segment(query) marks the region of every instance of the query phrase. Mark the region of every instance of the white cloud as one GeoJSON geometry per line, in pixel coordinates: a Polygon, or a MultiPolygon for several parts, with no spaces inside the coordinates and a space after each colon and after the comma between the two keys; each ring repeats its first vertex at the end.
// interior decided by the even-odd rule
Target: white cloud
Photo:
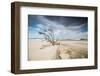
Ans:
{"type": "MultiPolygon", "coordinates": [[[[77,26],[74,26],[74,24],[76,24],[76,23],[71,24],[70,26],[65,26],[58,23],[57,23],[57,21],[55,22],[47,19],[45,17],[42,16],[37,16],[37,19],[42,23],[37,25],[39,28],[36,28],[37,31],[41,31],[41,29],[47,29],[47,28],[50,28],[54,30],[54,32],[56,39],[74,39],[74,40],[78,40],[82,38],[84,38],[87,39],[88,33],[87,32],[80,32],[81,27],[83,27],[85,24],[82,24],[82,25],[77,25],[77,26]],[[40,29],[40,28],[42,28],[40,29]]],[[[35,34],[34,36],[40,37],[40,36],[38,36],[39,34],[35,34]]],[[[33,36],[32,36],[33,37],[33,36]]]]}
{"type": "Polygon", "coordinates": [[[49,20],[42,16],[37,17],[38,19],[38,21],[39,19],[41,23],[45,26],[47,26],[51,28],[56,30],[57,29],[63,29],[61,30],[65,29],[64,25],[61,25],[56,22],[52,21],[49,20]]]}
{"type": "Polygon", "coordinates": [[[55,31],[55,37],[57,37],[59,39],[67,39],[80,40],[82,38],[87,39],[87,32],[82,32],[69,30],[65,29],[67,30],[59,30],[55,31]]]}

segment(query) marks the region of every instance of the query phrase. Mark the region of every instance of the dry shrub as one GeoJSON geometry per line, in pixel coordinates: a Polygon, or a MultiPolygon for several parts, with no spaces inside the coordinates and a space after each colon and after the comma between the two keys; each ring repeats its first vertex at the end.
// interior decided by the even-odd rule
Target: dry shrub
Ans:
{"type": "Polygon", "coordinates": [[[60,52],[60,57],[63,59],[73,59],[84,58],[88,58],[88,52],[86,47],[82,47],[70,46],[60,46],[59,50],[60,52]]]}

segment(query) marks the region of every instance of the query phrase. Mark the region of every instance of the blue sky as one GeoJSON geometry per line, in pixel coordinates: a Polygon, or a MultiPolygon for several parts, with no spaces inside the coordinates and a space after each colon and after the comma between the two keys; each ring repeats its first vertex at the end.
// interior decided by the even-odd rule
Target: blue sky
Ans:
{"type": "Polygon", "coordinates": [[[88,18],[86,17],[76,17],[60,16],[46,16],[32,15],[28,15],[28,37],[31,38],[42,38],[44,37],[37,32],[42,31],[42,29],[44,29],[51,28],[54,32],[55,38],[58,39],[71,39],[78,40],[82,38],[83,38],[87,39],[88,33],[88,18]]]}

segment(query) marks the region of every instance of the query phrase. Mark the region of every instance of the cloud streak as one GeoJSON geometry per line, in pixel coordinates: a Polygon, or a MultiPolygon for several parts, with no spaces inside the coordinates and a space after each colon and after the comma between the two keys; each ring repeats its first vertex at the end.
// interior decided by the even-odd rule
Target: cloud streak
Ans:
{"type": "Polygon", "coordinates": [[[30,38],[34,37],[33,38],[37,36],[37,37],[41,37],[42,39],[42,36],[39,36],[39,34],[35,32],[42,31],[40,30],[45,29],[50,28],[54,30],[55,38],[58,39],[71,39],[78,40],[82,38],[88,39],[87,38],[88,34],[87,30],[88,28],[87,24],[89,23],[87,23],[88,19],[87,18],[79,17],[68,17],[54,16],[41,16],[29,15],[31,16],[28,16],[32,18],[28,18],[29,24],[28,22],[29,29],[29,33],[30,35],[31,33],[31,37],[29,34],[29,39],[30,38]],[[33,35],[36,34],[38,35],[33,35]]]}

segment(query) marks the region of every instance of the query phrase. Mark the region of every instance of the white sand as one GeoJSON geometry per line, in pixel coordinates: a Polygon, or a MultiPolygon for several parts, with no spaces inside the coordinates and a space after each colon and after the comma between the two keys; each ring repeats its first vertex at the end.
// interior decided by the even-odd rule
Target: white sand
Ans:
{"type": "Polygon", "coordinates": [[[54,45],[54,46],[47,46],[47,47],[41,48],[43,46],[43,44],[47,45],[48,43],[46,43],[41,41],[36,41],[36,40],[35,41],[34,40],[30,40],[29,44],[30,43],[30,46],[29,46],[29,60],[52,60],[52,59],[56,59],[56,51],[58,46],[57,45],[54,45]],[[41,48],[41,49],[40,48],[41,48]]]}
{"type": "Polygon", "coordinates": [[[28,59],[31,60],[50,60],[57,59],[59,55],[61,58],[61,59],[65,59],[76,58],[82,58],[83,56],[83,59],[85,54],[86,56],[87,52],[87,41],[60,41],[60,45],[55,45],[53,46],[48,42],[40,40],[30,39],[29,42],[29,49],[28,54],[29,52],[28,57],[29,55],[28,59]]]}

